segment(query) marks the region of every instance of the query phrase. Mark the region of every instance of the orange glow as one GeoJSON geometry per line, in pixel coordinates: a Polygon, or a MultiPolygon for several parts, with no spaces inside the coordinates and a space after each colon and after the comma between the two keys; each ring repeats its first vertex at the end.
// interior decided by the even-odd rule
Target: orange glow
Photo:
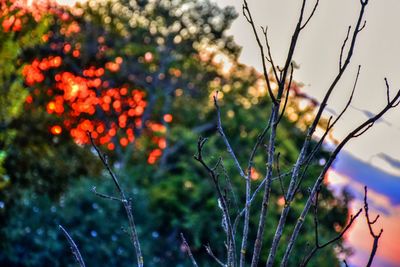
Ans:
{"type": "Polygon", "coordinates": [[[163,117],[164,121],[168,123],[172,122],[173,118],[174,117],[170,114],[165,114],[163,117]]]}
{"type": "MultiPolygon", "coordinates": [[[[26,97],[26,103],[33,103],[33,97],[43,95],[47,101],[43,104],[48,114],[53,114],[64,121],[59,125],[49,126],[50,134],[59,135],[65,129],[77,144],[87,144],[91,142],[86,134],[86,130],[92,132],[92,136],[96,143],[103,145],[109,150],[113,150],[118,147],[125,147],[135,141],[135,130],[142,126],[142,116],[147,105],[146,94],[142,88],[132,88],[130,84],[116,85],[110,79],[111,72],[116,72],[120,70],[124,61],[122,57],[118,56],[108,62],[100,60],[92,65],[86,65],[81,69],[71,69],[69,65],[72,60],[79,65],[80,52],[84,45],[73,41],[53,42],[52,38],[56,33],[50,32],[43,35],[42,40],[48,42],[51,49],[55,51],[53,55],[33,59],[30,63],[23,66],[22,71],[25,84],[32,87],[33,95],[26,97]],[[105,123],[101,118],[107,118],[110,123],[105,123]]],[[[159,158],[168,144],[162,135],[167,131],[162,122],[172,122],[172,114],[165,114],[160,121],[151,121],[146,127],[146,132],[154,149],[150,151],[148,161],[153,165],[159,158]]],[[[71,22],[71,18],[68,13],[57,14],[62,17],[61,34],[72,36],[81,30],[78,22],[71,22]]],[[[7,31],[12,31],[14,26],[18,29],[20,21],[18,17],[14,17],[2,23],[8,27],[7,31]]],[[[143,60],[149,63],[154,61],[154,54],[147,52],[143,56],[143,60]]],[[[179,78],[181,71],[175,68],[172,75],[179,78]]],[[[98,41],[104,44],[105,40],[99,37],[98,41]]],[[[108,48],[103,44],[104,49],[108,48]]]]}
{"type": "Polygon", "coordinates": [[[55,125],[51,127],[50,132],[54,135],[58,135],[62,133],[62,129],[61,126],[57,125],[55,125]]]}
{"type": "Polygon", "coordinates": [[[109,130],[108,134],[111,136],[115,136],[116,134],[116,129],[113,128],[109,130]]]}
{"type": "Polygon", "coordinates": [[[25,100],[27,102],[25,103],[31,104],[33,101],[33,97],[30,95],[28,95],[25,100]]]}
{"type": "Polygon", "coordinates": [[[107,146],[108,149],[110,150],[114,150],[115,148],[115,147],[114,143],[109,143],[107,146]]]}
{"type": "Polygon", "coordinates": [[[125,147],[126,146],[127,146],[129,142],[127,138],[123,137],[125,138],[121,138],[120,141],[121,146],[125,147]]]}
{"type": "Polygon", "coordinates": [[[78,50],[74,50],[72,53],[73,57],[77,58],[78,57],[80,56],[80,51],[78,50]]]}
{"type": "Polygon", "coordinates": [[[50,114],[54,111],[55,111],[56,106],[54,102],[49,102],[47,106],[47,110],[49,114],[50,112],[50,114]]]}
{"type": "Polygon", "coordinates": [[[65,44],[63,49],[64,53],[66,53],[70,52],[71,48],[71,46],[68,42],[67,44],[65,44]]]}
{"type": "Polygon", "coordinates": [[[117,72],[120,68],[119,64],[112,62],[107,62],[105,66],[106,68],[107,69],[112,72],[117,72]]]}
{"type": "Polygon", "coordinates": [[[161,138],[158,142],[158,145],[160,149],[165,149],[167,145],[166,139],[165,138],[161,138]]]}
{"type": "Polygon", "coordinates": [[[126,88],[121,88],[120,90],[120,94],[123,95],[127,95],[128,91],[128,89],[126,88]]]}
{"type": "Polygon", "coordinates": [[[260,174],[253,168],[251,170],[251,175],[250,175],[252,180],[258,180],[260,178],[260,174]]]}
{"type": "Polygon", "coordinates": [[[116,63],[118,64],[122,64],[123,60],[123,58],[121,57],[117,57],[115,60],[116,63]]]}

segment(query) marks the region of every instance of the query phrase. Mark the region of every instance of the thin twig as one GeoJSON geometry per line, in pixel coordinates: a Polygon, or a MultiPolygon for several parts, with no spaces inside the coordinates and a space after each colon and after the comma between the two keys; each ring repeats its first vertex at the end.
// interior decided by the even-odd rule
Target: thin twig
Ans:
{"type": "Polygon", "coordinates": [[[205,247],[206,251],[216,262],[218,264],[223,267],[226,267],[226,264],[225,264],[215,256],[210,246],[211,245],[206,245],[205,247]]]}
{"type": "Polygon", "coordinates": [[[357,86],[358,80],[360,73],[361,66],[359,64],[358,68],[357,73],[350,96],[345,106],[340,113],[332,123],[331,124],[332,116],[329,118],[328,123],[326,129],[324,133],[309,155],[304,164],[305,166],[301,176],[300,177],[295,190],[295,194],[297,193],[303,180],[312,161],[322,145],[325,140],[326,137],[336,124],[341,118],[344,115],[351,103],[357,86]]]}
{"type": "Polygon", "coordinates": [[[303,25],[303,26],[300,27],[300,29],[304,29],[307,25],[313,16],[318,6],[319,2],[319,0],[317,0],[315,4],[311,13],[306,21],[303,25]]]}
{"type": "Polygon", "coordinates": [[[206,162],[204,161],[202,151],[203,153],[203,148],[207,140],[208,139],[200,137],[198,141],[197,148],[197,153],[194,157],[207,171],[213,182],[217,193],[218,200],[221,206],[222,214],[223,212],[223,217],[226,222],[227,229],[228,253],[227,251],[228,257],[228,266],[232,266],[235,261],[236,256],[235,255],[236,251],[235,250],[235,237],[230,217],[227,203],[225,198],[223,194],[218,180],[218,176],[215,171],[215,168],[220,164],[218,163],[214,168],[210,168],[206,162]]]}
{"type": "Polygon", "coordinates": [[[234,151],[231,146],[228,139],[225,134],[223,129],[220,110],[218,103],[218,92],[217,90],[214,96],[213,95],[214,103],[217,113],[217,129],[223,140],[227,148],[228,153],[229,153],[234,161],[236,167],[238,168],[240,176],[241,176],[245,179],[249,179],[248,178],[245,174],[236,156],[234,151]]]}
{"type": "Polygon", "coordinates": [[[272,91],[271,85],[269,80],[265,59],[265,55],[263,45],[262,45],[257,32],[255,24],[248,6],[248,4],[246,0],[244,0],[243,3],[242,9],[243,13],[244,16],[251,26],[255,37],[261,54],[262,63],[264,78],[266,82],[269,95],[273,103],[277,104],[277,101],[272,91]]]}
{"type": "MultiPolygon", "coordinates": [[[[325,110],[329,99],[332,93],[348,66],[352,57],[355,45],[359,32],[363,18],[366,6],[366,4],[362,3],[358,18],[356,24],[354,32],[350,41],[350,43],[344,63],[326,92],[315,117],[310,127],[309,128],[299,156],[294,167],[293,174],[287,192],[288,203],[282,211],[279,223],[274,236],[269,258],[268,263],[268,267],[271,267],[273,263],[278,245],[283,232],[283,228],[286,222],[286,219],[289,213],[290,204],[296,193],[300,170],[304,163],[306,158],[307,152],[311,143],[311,139],[321,118],[322,114],[325,110]]],[[[293,246],[290,242],[286,249],[284,256],[281,262],[281,266],[286,266],[288,262],[288,258],[293,246]]],[[[303,217],[301,217],[297,224],[302,226],[303,222],[303,217]]],[[[304,208],[306,208],[308,213],[309,206],[304,208]]],[[[295,236],[297,237],[298,232],[295,236]]]]}
{"type": "Polygon", "coordinates": [[[289,97],[289,95],[291,87],[293,76],[294,66],[293,68],[293,63],[291,63],[291,71],[288,85],[285,98],[284,104],[282,109],[281,114],[277,122],[278,125],[280,122],[285,112],[289,97]]]}
{"type": "Polygon", "coordinates": [[[336,158],[339,153],[348,142],[357,136],[359,136],[360,131],[361,132],[365,133],[364,129],[369,127],[368,126],[372,123],[378,120],[388,111],[393,108],[392,104],[400,100],[400,96],[400,89],[395,96],[378,114],[371,118],[367,120],[352,131],[343,139],[332,153],[315,183],[313,187],[301,214],[296,224],[290,239],[283,258],[281,266],[286,266],[287,264],[288,258],[293,248],[294,243],[298,236],[300,230],[304,222],[305,217],[307,214],[312,203],[312,200],[315,196],[317,188],[321,185],[324,179],[327,172],[336,158]]]}
{"type": "Polygon", "coordinates": [[[271,64],[272,71],[273,71],[276,81],[280,80],[279,79],[279,77],[277,73],[277,69],[275,65],[273,60],[272,55],[271,49],[268,37],[268,27],[261,27],[262,31],[264,35],[265,43],[266,43],[267,51],[268,56],[266,56],[267,61],[271,64]]]}
{"type": "Polygon", "coordinates": [[[316,253],[319,250],[340,240],[349,229],[354,222],[361,213],[362,209],[359,210],[355,215],[351,215],[349,221],[340,233],[335,237],[321,245],[319,242],[319,235],[318,206],[318,201],[320,189],[319,188],[316,192],[314,208],[314,219],[315,241],[315,245],[314,247],[303,260],[300,266],[303,267],[307,266],[307,265],[311,259],[316,253]]]}
{"type": "Polygon", "coordinates": [[[93,147],[97,153],[103,164],[109,173],[115,185],[120,196],[121,201],[124,207],[127,217],[128,217],[130,238],[135,250],[137,261],[138,267],[144,267],[144,262],[141,250],[141,248],[136,228],[132,211],[131,203],[126,197],[117,177],[112,170],[108,162],[106,155],[101,153],[101,152],[94,142],[94,141],[90,132],[87,132],[89,138],[93,147]]]}
{"type": "Polygon", "coordinates": [[[183,234],[184,233],[179,234],[181,235],[182,242],[186,249],[186,251],[188,255],[192,262],[193,266],[198,267],[198,265],[191,251],[190,247],[185,238],[183,234]]]}
{"type": "Polygon", "coordinates": [[[282,178],[280,170],[280,153],[278,153],[276,160],[276,166],[278,175],[279,183],[280,181],[280,186],[283,198],[284,198],[285,202],[286,205],[286,198],[285,191],[282,178]]]}
{"type": "Polygon", "coordinates": [[[347,32],[346,37],[343,42],[340,53],[339,62],[339,72],[342,68],[342,61],[344,49],[349,38],[350,30],[351,30],[351,26],[349,26],[347,32]]]}
{"type": "Polygon", "coordinates": [[[91,190],[94,194],[102,198],[113,200],[120,202],[121,202],[123,201],[119,198],[111,196],[98,192],[97,191],[95,186],[93,186],[91,190]]]}
{"type": "Polygon", "coordinates": [[[366,266],[366,267],[370,267],[372,263],[378,247],[378,243],[381,236],[383,232],[383,229],[380,230],[379,234],[375,234],[374,229],[373,231],[372,225],[375,224],[379,217],[379,214],[372,222],[370,219],[369,214],[369,210],[367,198],[367,188],[365,185],[364,190],[364,207],[365,215],[369,230],[370,234],[373,238],[374,239],[373,244],[369,258],[368,262],[366,266]]]}
{"type": "Polygon", "coordinates": [[[72,252],[74,256],[74,257],[78,263],[80,267],[85,267],[85,264],[80,252],[76,244],[72,238],[63,226],[59,225],[59,227],[65,236],[67,240],[71,247],[72,252]]]}

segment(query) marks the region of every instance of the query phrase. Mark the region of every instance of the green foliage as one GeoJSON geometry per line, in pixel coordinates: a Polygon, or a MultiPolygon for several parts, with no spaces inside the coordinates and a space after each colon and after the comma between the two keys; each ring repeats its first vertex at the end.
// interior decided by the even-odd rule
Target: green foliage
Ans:
{"type": "Polygon", "coordinates": [[[24,24],[22,29],[18,31],[11,30],[7,31],[1,28],[0,33],[0,92],[0,182],[0,189],[4,187],[8,182],[9,178],[6,174],[3,165],[7,156],[7,151],[15,136],[16,132],[9,129],[9,125],[13,119],[18,118],[23,110],[22,106],[26,97],[29,93],[23,85],[23,80],[21,76],[22,65],[21,58],[24,50],[30,48],[34,47],[42,41],[41,38],[48,28],[48,19],[44,18],[39,22],[35,22],[34,18],[29,14],[18,17],[19,10],[13,10],[9,9],[11,5],[10,1],[6,1],[1,4],[2,10],[0,14],[0,25],[3,25],[5,21],[12,16],[16,16],[21,19],[22,23],[24,24]]]}

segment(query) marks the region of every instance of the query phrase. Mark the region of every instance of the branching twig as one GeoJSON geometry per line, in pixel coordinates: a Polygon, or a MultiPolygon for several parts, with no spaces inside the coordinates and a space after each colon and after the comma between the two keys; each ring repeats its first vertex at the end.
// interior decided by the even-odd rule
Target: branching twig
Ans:
{"type": "Polygon", "coordinates": [[[206,245],[205,247],[206,251],[216,262],[218,264],[223,267],[227,267],[223,262],[216,257],[212,251],[211,247],[209,246],[211,245],[206,245]]]}
{"type": "Polygon", "coordinates": [[[311,13],[306,21],[300,28],[300,29],[304,29],[307,25],[313,16],[318,6],[319,2],[319,0],[317,0],[315,4],[311,13]]]}
{"type": "Polygon", "coordinates": [[[354,222],[361,213],[362,209],[359,210],[355,215],[351,215],[349,221],[340,233],[335,237],[328,241],[323,244],[319,244],[319,235],[318,206],[318,201],[320,189],[318,189],[315,198],[314,211],[315,243],[314,247],[303,260],[300,266],[303,267],[307,266],[307,265],[311,259],[316,253],[319,250],[325,248],[325,247],[334,243],[341,239],[344,235],[349,229],[354,222]]]}
{"type": "MultiPolygon", "coordinates": [[[[108,162],[106,155],[102,154],[98,147],[95,145],[94,141],[90,132],[87,132],[89,138],[93,147],[112,178],[115,185],[120,196],[120,200],[123,205],[128,218],[129,226],[129,231],[131,242],[133,243],[137,259],[138,266],[143,267],[144,263],[139,240],[136,228],[132,211],[131,203],[126,197],[117,177],[112,170],[108,162]]],[[[111,198],[107,196],[106,198],[111,198]]],[[[103,197],[107,195],[101,196],[103,197]]]]}
{"type": "Polygon", "coordinates": [[[268,75],[265,59],[265,55],[263,46],[258,35],[255,24],[248,6],[248,4],[246,0],[244,0],[242,8],[243,14],[246,19],[250,24],[252,28],[257,43],[261,54],[262,63],[264,78],[266,82],[269,95],[273,103],[277,104],[277,101],[273,93],[268,75]]]}
{"type": "Polygon", "coordinates": [[[370,267],[372,263],[378,247],[378,243],[381,236],[383,232],[383,229],[380,230],[379,234],[375,234],[374,229],[373,231],[372,225],[375,224],[379,217],[379,214],[372,222],[370,219],[369,214],[369,210],[367,198],[367,188],[365,185],[364,190],[365,194],[364,195],[364,207],[365,215],[369,230],[370,234],[373,238],[374,239],[373,244],[369,258],[368,262],[366,266],[366,267],[370,267]]]}
{"type": "MultiPolygon", "coordinates": [[[[329,87],[321,103],[317,113],[310,127],[309,128],[299,156],[294,167],[292,176],[287,193],[287,197],[288,203],[282,211],[278,225],[273,240],[268,261],[267,266],[271,267],[275,258],[276,250],[279,244],[283,231],[287,216],[288,216],[291,202],[295,195],[301,167],[302,167],[306,159],[307,152],[311,143],[311,139],[326,107],[329,99],[332,93],[348,66],[352,57],[355,45],[360,29],[364,14],[366,3],[361,2],[361,8],[353,35],[351,39],[350,44],[345,61],[338,73],[329,87]]],[[[287,266],[288,254],[290,254],[293,244],[289,243],[280,266],[287,266]]],[[[298,223],[302,225],[303,221],[302,217],[298,223]]],[[[304,0],[302,9],[304,9],[304,0]]]]}
{"type": "Polygon", "coordinates": [[[388,111],[393,108],[393,104],[400,100],[400,89],[395,96],[378,114],[371,118],[367,120],[352,131],[344,138],[332,153],[318,178],[314,184],[313,188],[302,212],[297,222],[288,244],[282,263],[282,266],[286,266],[288,259],[293,247],[294,243],[298,236],[301,227],[312,203],[312,200],[315,196],[317,188],[320,186],[328,170],[329,169],[339,153],[348,142],[359,135],[361,132],[364,133],[366,128],[372,123],[376,122],[378,120],[388,111]]]}
{"type": "Polygon", "coordinates": [[[235,245],[235,237],[230,217],[228,207],[225,196],[223,194],[218,180],[218,176],[215,171],[215,169],[219,163],[214,168],[210,168],[206,162],[204,161],[202,151],[203,153],[203,148],[207,140],[208,139],[200,137],[198,141],[197,148],[197,153],[194,157],[207,171],[213,182],[217,192],[218,201],[219,201],[223,215],[223,217],[226,222],[227,231],[228,251],[228,267],[232,266],[235,261],[236,256],[235,245]]]}
{"type": "Polygon", "coordinates": [[[297,193],[310,165],[316,154],[319,150],[325,140],[326,137],[336,124],[341,118],[344,115],[351,103],[354,95],[360,73],[361,66],[359,65],[355,81],[352,89],[351,94],[345,106],[340,113],[333,122],[331,122],[332,118],[332,117],[329,118],[326,129],[324,133],[318,142],[314,147],[312,151],[309,155],[304,164],[305,166],[301,176],[300,177],[295,190],[295,194],[297,193]]]}

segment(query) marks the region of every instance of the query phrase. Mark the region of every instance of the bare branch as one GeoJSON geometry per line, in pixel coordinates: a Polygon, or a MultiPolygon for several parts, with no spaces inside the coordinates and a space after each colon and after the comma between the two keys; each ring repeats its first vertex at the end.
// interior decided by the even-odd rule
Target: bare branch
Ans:
{"type": "Polygon", "coordinates": [[[351,94],[345,106],[340,113],[333,122],[331,124],[332,116],[329,118],[328,122],[327,127],[323,135],[313,149],[304,163],[305,167],[299,180],[295,190],[294,192],[296,193],[298,191],[303,179],[304,179],[305,175],[306,174],[311,162],[314,158],[317,152],[318,152],[326,137],[335,125],[341,118],[344,115],[351,103],[354,95],[360,73],[361,66],[359,65],[355,81],[352,89],[351,94]]]}
{"type": "Polygon", "coordinates": [[[311,259],[316,253],[319,250],[340,240],[349,229],[354,222],[361,213],[362,209],[359,210],[355,215],[351,215],[349,221],[340,233],[335,237],[321,245],[319,242],[319,233],[318,228],[319,230],[318,211],[318,201],[320,189],[317,189],[315,198],[314,211],[315,242],[315,246],[308,254],[303,261],[300,266],[303,267],[307,266],[307,265],[311,259]]]}
{"type": "Polygon", "coordinates": [[[264,27],[261,27],[262,31],[263,32],[266,45],[267,49],[267,53],[268,55],[266,57],[267,61],[271,64],[271,67],[275,77],[276,81],[279,81],[279,77],[277,73],[277,69],[274,63],[273,59],[270,45],[268,37],[268,28],[267,25],[264,29],[264,27]]]}
{"type": "Polygon", "coordinates": [[[286,266],[287,264],[288,258],[292,250],[295,241],[303,224],[305,217],[308,212],[312,202],[312,200],[315,196],[317,188],[320,186],[328,170],[329,169],[339,153],[342,149],[349,141],[363,133],[365,129],[372,123],[378,120],[389,110],[393,108],[392,104],[399,100],[400,96],[400,89],[396,95],[378,114],[371,118],[367,120],[352,131],[344,138],[332,153],[331,156],[325,165],[323,169],[315,183],[309,197],[293,231],[292,235],[290,239],[285,253],[282,261],[281,266],[286,266]]]}
{"type": "Polygon", "coordinates": [[[374,229],[373,231],[372,225],[375,224],[379,217],[379,215],[372,221],[370,220],[369,213],[369,208],[367,198],[367,188],[365,185],[364,190],[364,207],[365,215],[369,230],[370,234],[373,238],[374,239],[373,244],[368,262],[366,266],[366,267],[370,267],[371,266],[378,247],[378,243],[381,236],[383,232],[383,229],[380,230],[379,234],[375,234],[374,229]]]}
{"type": "Polygon", "coordinates": [[[240,177],[241,175],[244,179],[248,179],[248,178],[245,174],[230,144],[228,139],[225,134],[222,126],[221,115],[217,97],[218,97],[218,92],[217,90],[214,96],[213,95],[214,103],[217,113],[217,129],[223,140],[227,148],[228,153],[229,153],[234,161],[235,164],[239,171],[240,177]]]}
{"type": "MultiPolygon", "coordinates": [[[[296,186],[299,174],[299,171],[305,161],[307,151],[311,143],[311,139],[314,133],[328,102],[329,98],[348,66],[352,57],[355,45],[359,32],[360,27],[364,14],[366,5],[362,4],[353,34],[350,41],[350,45],[348,50],[347,55],[342,67],[329,87],[321,103],[317,113],[309,129],[299,156],[294,168],[291,181],[290,181],[287,195],[288,203],[282,211],[279,223],[274,236],[267,265],[268,267],[272,266],[280,239],[282,235],[284,225],[285,225],[287,216],[289,215],[290,203],[295,195],[296,186]]],[[[293,246],[292,241],[290,241],[280,266],[287,266],[288,257],[291,252],[293,246]]],[[[300,217],[296,225],[302,226],[304,219],[304,217],[300,217]]],[[[305,207],[306,211],[304,216],[307,214],[311,203],[307,203],[309,205],[305,207]]],[[[296,240],[298,233],[295,227],[294,236],[296,240]]],[[[352,135],[359,133],[358,131],[352,135]]],[[[354,137],[353,135],[350,139],[354,137]]]]}
{"type": "Polygon", "coordinates": [[[253,254],[252,258],[251,267],[256,267],[258,264],[264,236],[264,232],[267,212],[268,210],[270,194],[273,171],[273,166],[275,151],[275,145],[277,125],[276,122],[278,118],[279,112],[279,105],[273,105],[272,109],[271,118],[271,125],[272,125],[268,144],[267,151],[267,156],[266,173],[265,178],[266,180],[264,188],[263,201],[262,199],[261,209],[257,231],[257,235],[254,244],[253,254]]]}
{"type": "Polygon", "coordinates": [[[362,26],[358,29],[358,32],[360,32],[365,28],[366,24],[366,20],[364,20],[364,22],[362,26]]]}
{"type": "Polygon", "coordinates": [[[351,28],[351,26],[349,26],[347,32],[345,40],[343,42],[340,53],[339,62],[339,72],[342,68],[342,61],[344,49],[348,40],[351,28]]]}
{"type": "Polygon", "coordinates": [[[113,200],[121,202],[123,201],[119,198],[118,198],[111,196],[101,193],[97,192],[97,191],[95,186],[93,186],[91,190],[94,194],[102,198],[113,200]]]}
{"type": "Polygon", "coordinates": [[[317,0],[310,15],[306,21],[303,25],[303,26],[300,27],[301,30],[305,28],[313,16],[316,10],[319,3],[319,0],[317,0]]]}
{"type": "MultiPolygon", "coordinates": [[[[253,162],[256,153],[259,147],[263,141],[271,125],[272,116],[271,116],[266,126],[258,137],[256,142],[253,148],[248,161],[247,173],[246,186],[246,200],[244,209],[238,214],[235,220],[234,225],[235,230],[240,218],[244,213],[245,215],[243,227],[242,243],[241,247],[241,251],[239,265],[241,267],[245,267],[245,259],[247,251],[247,246],[249,229],[250,215],[250,210],[252,201],[251,192],[251,174],[254,163],[253,162]]],[[[260,186],[255,190],[255,195],[262,186],[260,183],[260,186]]],[[[265,178],[262,183],[263,184],[265,182],[265,178]]]]}
{"type": "Polygon", "coordinates": [[[128,218],[129,226],[129,233],[131,241],[134,247],[137,259],[137,263],[139,267],[143,267],[144,263],[139,240],[135,224],[130,201],[126,197],[117,177],[114,173],[109,165],[106,155],[101,153],[101,152],[94,142],[94,141],[90,132],[86,132],[89,138],[93,147],[97,153],[103,164],[108,171],[115,185],[120,196],[120,200],[124,207],[126,214],[128,218]]]}
{"type": "Polygon", "coordinates": [[[389,86],[387,78],[385,76],[384,81],[385,79],[386,89],[387,103],[391,102],[390,101],[390,93],[389,95],[390,91],[390,86],[389,86]]]}
{"type": "Polygon", "coordinates": [[[264,49],[262,45],[256,29],[256,27],[253,19],[246,0],[244,0],[243,2],[242,11],[243,9],[243,14],[251,26],[259,48],[261,55],[263,70],[264,78],[267,84],[267,88],[269,95],[271,99],[274,104],[277,104],[277,101],[272,91],[271,85],[269,79],[265,60],[265,56],[264,49]]]}
{"type": "Polygon", "coordinates": [[[208,139],[200,137],[198,141],[198,153],[194,157],[207,171],[213,182],[216,190],[218,199],[223,215],[223,217],[226,222],[227,229],[228,253],[228,266],[231,266],[235,260],[236,256],[235,257],[236,252],[235,245],[235,236],[232,225],[227,204],[226,199],[222,192],[218,179],[218,175],[216,174],[215,170],[219,163],[213,168],[210,168],[203,158],[202,154],[203,148],[207,140],[208,139]]]}
{"type": "Polygon", "coordinates": [[[285,98],[284,104],[279,118],[276,124],[279,124],[285,112],[286,107],[288,102],[289,96],[290,91],[293,77],[293,72],[294,70],[293,63],[291,63],[291,71],[288,85],[285,98]]]}
{"type": "Polygon", "coordinates": [[[279,183],[280,181],[280,186],[284,200],[285,200],[285,205],[287,201],[286,198],[285,191],[283,183],[281,174],[280,169],[280,163],[279,165],[280,159],[280,153],[278,153],[276,160],[276,166],[278,175],[279,183]]]}
{"type": "Polygon", "coordinates": [[[85,267],[85,264],[80,252],[76,244],[72,238],[63,226],[59,225],[59,227],[65,236],[67,240],[71,247],[72,252],[74,256],[74,257],[78,263],[80,267],[85,267]]]}
{"type": "MultiPolygon", "coordinates": [[[[361,7],[354,31],[350,41],[350,45],[348,49],[346,58],[342,66],[331,84],[328,89],[321,103],[317,113],[312,124],[309,129],[309,134],[312,136],[319,122],[323,112],[325,109],[331,94],[347,68],[353,55],[354,50],[356,42],[358,35],[360,31],[360,26],[364,16],[366,6],[369,1],[366,1],[361,4],[361,7]]],[[[342,53],[344,51],[341,51],[341,55],[342,53]]]]}
{"type": "Polygon", "coordinates": [[[226,267],[226,264],[225,264],[214,255],[214,253],[213,253],[211,248],[210,245],[206,245],[205,248],[207,252],[217,263],[218,264],[223,267],[226,267]]]}
{"type": "Polygon", "coordinates": [[[198,267],[198,265],[191,251],[190,247],[185,238],[183,234],[184,233],[179,234],[181,235],[182,242],[186,249],[186,253],[187,252],[190,259],[191,259],[192,263],[193,266],[198,267]]]}

